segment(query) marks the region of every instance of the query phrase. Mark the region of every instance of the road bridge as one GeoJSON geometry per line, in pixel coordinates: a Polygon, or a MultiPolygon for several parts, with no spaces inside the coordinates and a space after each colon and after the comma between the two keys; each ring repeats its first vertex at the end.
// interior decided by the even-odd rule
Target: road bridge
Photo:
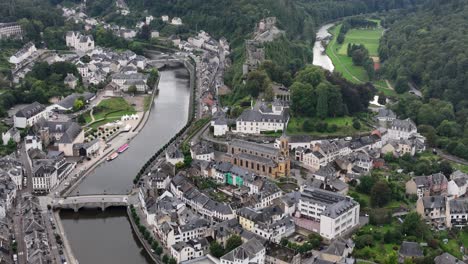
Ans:
{"type": "Polygon", "coordinates": [[[85,195],[83,196],[71,196],[63,198],[57,198],[52,200],[50,204],[53,209],[72,209],[76,212],[81,208],[100,208],[104,211],[106,208],[116,206],[129,206],[129,195],[85,195]]]}

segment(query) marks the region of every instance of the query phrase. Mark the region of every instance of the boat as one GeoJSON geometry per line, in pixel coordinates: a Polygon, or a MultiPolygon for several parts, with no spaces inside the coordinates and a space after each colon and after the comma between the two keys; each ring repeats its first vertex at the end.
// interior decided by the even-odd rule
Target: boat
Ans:
{"type": "Polygon", "coordinates": [[[124,152],[125,151],[129,148],[129,144],[125,143],[127,144],[125,144],[118,148],[117,152],[120,153],[124,152]]]}
{"type": "Polygon", "coordinates": [[[116,152],[113,153],[107,157],[107,161],[111,161],[118,157],[119,154],[116,152]]]}

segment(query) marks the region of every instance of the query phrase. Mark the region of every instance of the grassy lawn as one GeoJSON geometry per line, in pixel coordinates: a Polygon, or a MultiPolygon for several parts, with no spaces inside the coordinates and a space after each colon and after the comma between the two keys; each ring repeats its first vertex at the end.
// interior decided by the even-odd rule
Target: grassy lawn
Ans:
{"type": "Polygon", "coordinates": [[[372,83],[379,91],[384,93],[386,97],[396,97],[397,95],[397,94],[394,89],[389,88],[385,80],[374,80],[376,81],[372,81],[372,83]]]}
{"type": "MultiPolygon", "coordinates": [[[[94,109],[93,113],[95,120],[105,119],[104,120],[96,122],[91,125],[93,127],[97,127],[106,123],[118,120],[120,120],[121,116],[135,114],[136,112],[133,106],[132,106],[123,98],[114,98],[106,99],[100,102],[94,109]]],[[[88,112],[85,116],[86,123],[89,123],[93,120],[88,112]]]]}
{"type": "Polygon", "coordinates": [[[349,136],[361,132],[368,132],[371,128],[367,126],[364,122],[360,122],[362,127],[358,130],[352,126],[353,121],[353,117],[348,117],[344,117],[328,118],[324,120],[316,119],[310,119],[312,123],[325,122],[330,126],[335,124],[338,128],[336,132],[323,132],[313,131],[309,132],[303,130],[303,124],[306,118],[301,118],[293,117],[289,120],[287,130],[288,134],[293,135],[304,134],[320,136],[326,136],[324,135],[333,136],[349,136]]]}
{"type": "MultiPolygon", "coordinates": [[[[347,33],[343,44],[338,44],[336,40],[342,25],[339,24],[329,30],[333,37],[327,47],[326,52],[333,62],[336,71],[341,73],[343,77],[352,82],[357,83],[361,83],[369,81],[367,73],[363,67],[355,66],[352,61],[352,58],[347,56],[347,47],[349,43],[362,44],[369,50],[370,56],[377,57],[380,37],[382,36],[383,30],[382,28],[370,29],[350,29],[347,33]]],[[[396,92],[388,86],[385,80],[374,80],[372,82],[376,88],[387,96],[392,97],[396,97],[396,92]]],[[[380,23],[380,20],[372,20],[380,23]]]]}
{"type": "Polygon", "coordinates": [[[339,54],[343,55],[347,55],[347,49],[348,43],[357,44],[363,44],[369,51],[369,55],[373,57],[378,56],[379,41],[381,37],[383,32],[383,28],[376,28],[374,29],[350,29],[347,33],[344,42],[341,46],[339,50],[339,54]]]}
{"type": "Polygon", "coordinates": [[[339,54],[342,46],[348,47],[347,46],[338,44],[336,40],[342,25],[340,24],[330,29],[330,32],[333,36],[332,40],[331,40],[326,49],[326,53],[330,58],[335,66],[335,70],[342,73],[343,77],[352,82],[359,83],[366,82],[369,80],[366,72],[363,67],[354,66],[351,58],[344,54],[339,54]]]}

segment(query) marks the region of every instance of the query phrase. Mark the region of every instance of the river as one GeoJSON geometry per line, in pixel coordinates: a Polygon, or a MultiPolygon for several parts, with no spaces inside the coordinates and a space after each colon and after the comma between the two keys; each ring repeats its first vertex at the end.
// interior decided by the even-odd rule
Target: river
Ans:
{"type": "MultiPolygon", "coordinates": [[[[141,167],[156,151],[170,140],[188,121],[190,100],[189,74],[185,67],[160,71],[159,93],[156,97],[147,123],[137,136],[131,141],[129,149],[112,162],[105,162],[83,180],[74,192],[81,194],[109,194],[126,193],[132,188],[132,180],[141,167]]],[[[125,210],[121,208],[108,208],[104,213],[99,210],[81,210],[77,213],[70,211],[61,211],[60,216],[74,255],[80,264],[112,264],[121,263],[144,264],[152,263],[133,232],[125,210]]]]}
{"type": "Polygon", "coordinates": [[[334,70],[334,66],[330,58],[326,55],[325,51],[325,47],[323,45],[322,40],[328,41],[328,40],[331,36],[331,34],[327,30],[334,26],[332,22],[331,24],[327,24],[322,26],[318,31],[316,34],[316,40],[313,47],[313,65],[321,66],[323,68],[327,70],[332,71],[334,70]]]}
{"type": "Polygon", "coordinates": [[[66,232],[67,238],[70,242],[72,251],[80,264],[115,264],[119,263],[146,264],[152,263],[150,258],[139,241],[132,229],[125,208],[108,208],[103,213],[100,209],[92,210],[80,210],[77,214],[71,210],[61,210],[60,215],[62,224],[66,232]]]}
{"type": "Polygon", "coordinates": [[[119,194],[128,193],[132,187],[132,180],[143,165],[158,149],[169,141],[186,123],[188,119],[188,109],[190,101],[189,72],[184,68],[179,68],[161,71],[161,76],[159,84],[159,93],[156,97],[148,120],[145,126],[135,138],[131,140],[129,149],[122,154],[116,159],[111,162],[104,162],[82,181],[78,187],[74,190],[74,194],[119,194]]]}

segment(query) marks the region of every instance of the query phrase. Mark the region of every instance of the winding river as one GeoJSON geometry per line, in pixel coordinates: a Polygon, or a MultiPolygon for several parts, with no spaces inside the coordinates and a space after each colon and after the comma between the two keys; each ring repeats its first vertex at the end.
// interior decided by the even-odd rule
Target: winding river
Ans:
{"type": "Polygon", "coordinates": [[[316,34],[316,40],[313,47],[313,65],[321,66],[323,68],[327,70],[332,71],[334,70],[334,66],[331,59],[328,56],[325,52],[325,48],[323,45],[322,41],[324,41],[328,42],[332,35],[328,32],[329,29],[335,25],[331,23],[329,24],[323,25],[318,31],[316,34]]]}
{"type": "MultiPolygon", "coordinates": [[[[131,189],[133,178],[150,156],[171,139],[187,122],[190,100],[189,73],[184,67],[162,71],[159,86],[159,93],[156,97],[147,123],[137,136],[130,143],[130,148],[115,160],[111,162],[106,162],[102,164],[83,180],[74,192],[81,194],[119,194],[126,193],[131,189]]],[[[112,264],[121,263],[144,264],[152,263],[133,232],[128,219],[125,208],[108,208],[104,213],[99,210],[81,210],[77,213],[62,210],[60,214],[65,231],[75,257],[82,264],[112,264]]]]}
{"type": "Polygon", "coordinates": [[[119,194],[128,193],[132,187],[132,180],[143,165],[158,149],[169,141],[186,123],[188,119],[188,109],[190,101],[189,72],[184,68],[179,68],[162,71],[159,86],[159,93],[156,97],[148,120],[145,126],[135,138],[131,140],[129,149],[112,162],[105,162],[96,168],[94,172],[87,176],[73,192],[81,195],[90,194],[119,194]]]}

